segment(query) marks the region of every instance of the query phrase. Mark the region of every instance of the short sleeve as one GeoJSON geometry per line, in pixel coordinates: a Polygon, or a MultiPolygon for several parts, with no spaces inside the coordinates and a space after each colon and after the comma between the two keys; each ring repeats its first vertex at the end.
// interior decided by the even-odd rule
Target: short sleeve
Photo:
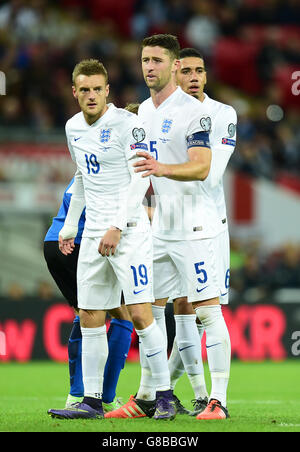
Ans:
{"type": "MultiPolygon", "coordinates": [[[[203,111],[203,107],[198,109],[194,109],[194,110],[191,115],[191,119],[188,125],[186,133],[187,136],[194,134],[198,132],[205,132],[210,133],[210,132],[212,128],[212,121],[211,116],[203,111]]],[[[200,101],[199,104],[201,105],[200,101]]]]}
{"type": "Polygon", "coordinates": [[[125,155],[127,160],[131,160],[132,158],[136,157],[136,153],[141,151],[148,152],[149,148],[148,143],[146,130],[142,123],[135,114],[135,117],[131,117],[126,126],[126,130],[124,132],[122,139],[124,146],[125,155]]]}
{"type": "Polygon", "coordinates": [[[193,147],[203,147],[210,148],[210,142],[209,135],[212,127],[212,123],[211,118],[208,114],[203,113],[202,108],[193,112],[192,118],[188,125],[186,132],[186,138],[187,148],[189,149],[193,147]]]}
{"type": "Polygon", "coordinates": [[[225,150],[226,151],[233,152],[236,144],[237,115],[235,110],[230,106],[226,106],[226,109],[222,109],[220,113],[217,115],[216,120],[214,125],[213,136],[213,143],[216,148],[225,150]]]}

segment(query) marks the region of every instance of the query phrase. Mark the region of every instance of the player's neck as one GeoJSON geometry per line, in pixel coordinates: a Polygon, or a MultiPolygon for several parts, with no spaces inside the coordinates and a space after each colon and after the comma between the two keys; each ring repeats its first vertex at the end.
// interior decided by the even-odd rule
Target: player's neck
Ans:
{"type": "Polygon", "coordinates": [[[108,109],[108,105],[106,104],[104,108],[96,115],[89,115],[84,112],[83,113],[85,120],[87,123],[87,124],[91,126],[93,124],[97,121],[105,114],[108,109]]]}
{"type": "Polygon", "coordinates": [[[154,105],[157,108],[171,95],[176,91],[177,87],[176,83],[174,82],[169,82],[165,87],[158,91],[154,90],[155,89],[150,90],[151,97],[154,105]]]}
{"type": "Polygon", "coordinates": [[[201,92],[198,97],[198,100],[201,102],[203,102],[205,98],[205,96],[204,92],[201,92]]]}

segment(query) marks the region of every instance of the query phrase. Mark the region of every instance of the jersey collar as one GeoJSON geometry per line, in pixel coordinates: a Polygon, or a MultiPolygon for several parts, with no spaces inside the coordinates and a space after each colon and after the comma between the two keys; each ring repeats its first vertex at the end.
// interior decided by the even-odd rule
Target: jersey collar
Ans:
{"type": "Polygon", "coordinates": [[[152,98],[150,97],[152,104],[154,109],[158,111],[158,110],[162,109],[175,99],[177,99],[176,98],[182,90],[178,85],[174,92],[165,99],[157,108],[154,106],[152,98]]]}
{"type": "MultiPolygon", "coordinates": [[[[94,128],[96,127],[104,121],[108,120],[116,108],[114,104],[113,103],[109,103],[108,105],[107,103],[108,108],[104,114],[96,121],[93,124],[89,125],[87,123],[84,118],[84,115],[83,118],[83,119],[87,127],[94,128]]],[[[83,112],[82,114],[83,116],[83,112]]]]}

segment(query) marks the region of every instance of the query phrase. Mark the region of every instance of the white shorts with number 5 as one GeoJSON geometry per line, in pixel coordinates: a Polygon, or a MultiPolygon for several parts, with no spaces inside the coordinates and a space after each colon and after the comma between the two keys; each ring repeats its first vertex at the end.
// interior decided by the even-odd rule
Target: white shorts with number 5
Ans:
{"type": "Polygon", "coordinates": [[[219,297],[221,304],[227,304],[228,300],[230,269],[229,271],[230,260],[228,231],[224,231],[217,236],[211,239],[207,239],[187,241],[168,241],[159,239],[154,237],[153,241],[154,253],[154,293],[155,299],[168,298],[172,300],[179,297],[187,296],[189,302],[204,301],[212,298],[219,297]]]}
{"type": "Polygon", "coordinates": [[[152,279],[153,255],[152,236],[149,228],[149,232],[132,232],[122,235],[114,256],[104,257],[98,252],[98,248],[101,238],[83,238],[81,242],[78,261],[77,275],[78,295],[78,307],[87,310],[109,310],[120,306],[121,291],[123,291],[125,304],[136,304],[140,303],[153,302],[153,284],[152,279]]]}

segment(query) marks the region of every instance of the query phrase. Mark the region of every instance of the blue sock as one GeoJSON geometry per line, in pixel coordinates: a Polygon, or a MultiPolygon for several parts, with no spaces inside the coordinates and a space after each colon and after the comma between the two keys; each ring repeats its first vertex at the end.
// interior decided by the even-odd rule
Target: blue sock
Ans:
{"type": "Polygon", "coordinates": [[[108,341],[109,352],[104,374],[103,393],[102,398],[104,403],[111,403],[114,399],[116,395],[116,389],[120,373],[124,367],[131,342],[131,335],[133,330],[133,326],[131,322],[126,320],[112,319],[110,325],[107,335],[108,341]]]}
{"type": "Polygon", "coordinates": [[[68,347],[69,370],[70,382],[70,395],[78,397],[83,397],[84,393],[82,374],[81,354],[82,350],[82,337],[81,333],[79,316],[76,316],[73,322],[73,327],[69,338],[68,347]]]}

